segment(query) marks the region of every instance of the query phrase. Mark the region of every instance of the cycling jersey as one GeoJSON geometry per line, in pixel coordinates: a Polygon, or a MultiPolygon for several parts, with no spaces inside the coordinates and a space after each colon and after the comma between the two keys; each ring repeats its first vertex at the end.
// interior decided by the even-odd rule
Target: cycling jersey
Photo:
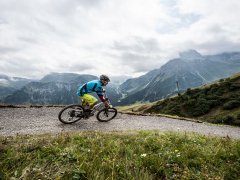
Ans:
{"type": "Polygon", "coordinates": [[[94,81],[90,81],[86,83],[85,84],[78,88],[77,93],[78,96],[83,96],[84,94],[93,93],[91,92],[96,92],[98,96],[103,96],[103,91],[102,84],[100,80],[92,80],[94,81]]]}

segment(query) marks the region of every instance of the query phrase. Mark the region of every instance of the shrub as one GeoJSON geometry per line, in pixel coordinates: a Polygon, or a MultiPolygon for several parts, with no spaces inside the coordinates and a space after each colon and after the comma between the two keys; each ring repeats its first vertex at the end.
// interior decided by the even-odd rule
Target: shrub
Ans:
{"type": "Polygon", "coordinates": [[[194,116],[198,116],[203,115],[209,112],[210,108],[209,104],[205,103],[203,104],[202,104],[193,109],[192,114],[194,116]]]}
{"type": "Polygon", "coordinates": [[[218,99],[222,102],[226,102],[229,98],[229,96],[223,96],[218,99]]]}
{"type": "Polygon", "coordinates": [[[220,83],[225,81],[223,80],[225,79],[220,79],[219,81],[220,83]]]}
{"type": "Polygon", "coordinates": [[[211,108],[215,107],[220,105],[221,102],[218,100],[209,100],[208,102],[211,108]]]}
{"type": "Polygon", "coordinates": [[[190,99],[186,102],[183,104],[183,108],[185,109],[187,113],[193,116],[198,116],[203,115],[209,112],[210,109],[213,103],[216,104],[216,101],[212,102],[212,104],[207,101],[207,100],[203,98],[200,98],[196,99],[190,99]]]}
{"type": "Polygon", "coordinates": [[[233,124],[234,120],[235,120],[233,116],[229,115],[225,116],[223,119],[223,123],[225,124],[229,124],[229,125],[233,124]]]}
{"type": "Polygon", "coordinates": [[[240,87],[238,84],[231,84],[229,88],[232,92],[233,91],[239,89],[240,87]]]}
{"type": "Polygon", "coordinates": [[[240,106],[240,102],[237,100],[232,100],[228,102],[223,105],[223,109],[227,110],[231,110],[232,109],[240,106]]]}
{"type": "Polygon", "coordinates": [[[212,95],[214,94],[210,95],[207,95],[206,98],[208,100],[215,100],[220,99],[220,97],[216,95],[212,95]]]}
{"type": "Polygon", "coordinates": [[[239,119],[235,119],[233,123],[233,125],[240,126],[240,120],[239,119]]]}
{"type": "Polygon", "coordinates": [[[236,118],[240,120],[240,113],[238,113],[236,117],[238,117],[236,118]]]}
{"type": "Polygon", "coordinates": [[[181,106],[179,105],[175,105],[171,107],[164,113],[175,115],[180,115],[181,113],[181,106]]]}
{"type": "Polygon", "coordinates": [[[210,122],[220,124],[226,124],[231,125],[235,124],[235,118],[234,117],[230,115],[224,116],[219,115],[215,117],[211,117],[209,120],[210,122]]]}
{"type": "Polygon", "coordinates": [[[186,94],[189,95],[193,94],[192,93],[191,88],[187,88],[186,94]]]}

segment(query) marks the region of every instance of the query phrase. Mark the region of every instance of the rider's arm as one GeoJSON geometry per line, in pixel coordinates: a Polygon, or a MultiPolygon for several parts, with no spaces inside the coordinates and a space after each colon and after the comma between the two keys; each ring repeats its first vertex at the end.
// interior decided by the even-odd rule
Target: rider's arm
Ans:
{"type": "Polygon", "coordinates": [[[104,96],[102,95],[98,95],[98,96],[102,102],[105,102],[106,100],[104,96]]]}
{"type": "Polygon", "coordinates": [[[109,107],[108,101],[106,99],[103,95],[98,95],[98,96],[100,99],[105,105],[105,106],[109,107]]]}
{"type": "Polygon", "coordinates": [[[105,90],[100,86],[96,89],[96,92],[100,100],[104,103],[106,107],[109,107],[109,104],[107,100],[104,96],[104,94],[105,90]]]}

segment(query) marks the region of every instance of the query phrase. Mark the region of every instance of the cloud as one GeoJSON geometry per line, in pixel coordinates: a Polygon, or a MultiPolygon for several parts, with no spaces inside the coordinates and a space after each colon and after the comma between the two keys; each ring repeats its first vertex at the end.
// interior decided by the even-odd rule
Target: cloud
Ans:
{"type": "Polygon", "coordinates": [[[240,2],[236,0],[209,1],[205,0],[152,0],[150,1],[140,0],[37,0],[33,1],[29,0],[0,0],[0,72],[9,75],[40,78],[50,72],[73,72],[97,75],[103,73],[113,75],[128,75],[135,76],[159,67],[170,59],[177,56],[179,51],[183,51],[187,49],[195,49],[204,54],[209,54],[218,53],[226,51],[239,51],[240,39],[240,24],[238,18],[240,15],[240,2]]]}
{"type": "Polygon", "coordinates": [[[0,53],[2,54],[6,54],[6,53],[18,51],[19,49],[13,47],[9,47],[3,46],[1,47],[0,45],[0,53]]]}
{"type": "Polygon", "coordinates": [[[134,71],[139,73],[149,71],[151,69],[161,68],[160,67],[162,64],[158,61],[162,58],[158,56],[149,55],[145,55],[133,53],[123,53],[121,57],[121,62],[124,66],[125,65],[127,61],[128,62],[127,64],[132,67],[132,68],[134,71]]]}
{"type": "Polygon", "coordinates": [[[149,69],[159,68],[162,64],[161,59],[162,61],[161,52],[163,51],[160,46],[157,40],[152,38],[148,39],[144,39],[140,37],[132,37],[125,40],[117,42],[114,42],[112,48],[113,49],[115,53],[114,58],[119,60],[119,64],[125,66],[126,64],[131,67],[134,72],[138,73],[142,73],[151,70],[149,69]]]}
{"type": "Polygon", "coordinates": [[[157,53],[161,50],[159,46],[159,44],[157,40],[153,38],[148,39],[144,39],[140,37],[133,37],[129,38],[124,41],[118,42],[114,42],[113,46],[113,50],[114,49],[121,51],[131,51],[140,53],[157,53]]]}

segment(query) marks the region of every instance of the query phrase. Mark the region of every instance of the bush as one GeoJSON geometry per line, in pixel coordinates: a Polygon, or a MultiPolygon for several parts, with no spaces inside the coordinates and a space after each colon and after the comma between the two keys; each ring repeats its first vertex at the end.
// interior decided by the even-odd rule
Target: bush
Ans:
{"type": "Polygon", "coordinates": [[[239,89],[240,87],[238,84],[231,84],[229,88],[232,92],[233,91],[239,89]]]}
{"type": "Polygon", "coordinates": [[[240,106],[240,102],[237,100],[232,100],[228,102],[223,105],[223,109],[226,110],[231,110],[232,109],[240,106]]]}
{"type": "Polygon", "coordinates": [[[173,106],[168,108],[168,110],[164,113],[168,114],[177,115],[181,115],[181,106],[179,105],[175,105],[173,106]]]}
{"type": "Polygon", "coordinates": [[[197,100],[195,99],[188,99],[188,101],[184,103],[184,105],[189,106],[194,106],[196,104],[197,100]]]}
{"type": "Polygon", "coordinates": [[[233,124],[234,120],[235,120],[233,116],[228,115],[224,117],[223,120],[224,125],[225,124],[229,124],[229,125],[233,124]]]}
{"type": "Polygon", "coordinates": [[[224,116],[218,115],[220,116],[212,117],[208,120],[213,123],[221,124],[225,124],[232,125],[236,123],[234,123],[235,119],[234,117],[230,115],[224,116]]]}
{"type": "Polygon", "coordinates": [[[193,94],[192,93],[191,88],[187,88],[186,94],[189,95],[193,94]]]}
{"type": "Polygon", "coordinates": [[[220,105],[221,102],[218,100],[209,100],[208,102],[211,108],[215,107],[220,105]]]}
{"type": "Polygon", "coordinates": [[[225,81],[223,80],[225,79],[220,79],[219,81],[220,83],[225,81]]]}
{"type": "Polygon", "coordinates": [[[190,99],[186,102],[183,105],[183,107],[188,114],[194,116],[198,116],[203,115],[209,112],[210,109],[213,103],[216,104],[216,101],[212,102],[212,104],[207,101],[207,100],[203,98],[199,98],[197,99],[190,99]]]}
{"type": "Polygon", "coordinates": [[[212,94],[214,95],[207,95],[206,98],[208,100],[215,100],[220,99],[219,96],[212,94]]]}
{"type": "Polygon", "coordinates": [[[239,119],[240,121],[240,113],[238,115],[237,113],[237,117],[236,115],[237,119],[239,119]]]}
{"type": "Polygon", "coordinates": [[[208,113],[210,109],[210,108],[209,104],[205,103],[203,104],[202,104],[193,109],[192,114],[194,116],[200,116],[208,113]]]}

